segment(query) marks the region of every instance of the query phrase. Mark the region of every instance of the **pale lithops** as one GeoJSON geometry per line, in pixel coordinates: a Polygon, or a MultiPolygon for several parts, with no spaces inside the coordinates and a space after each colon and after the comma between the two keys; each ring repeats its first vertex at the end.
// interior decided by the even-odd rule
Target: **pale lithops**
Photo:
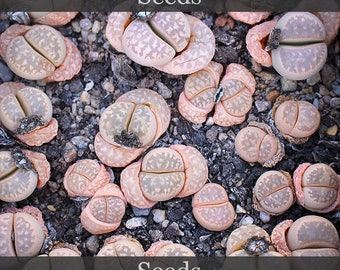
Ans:
{"type": "Polygon", "coordinates": [[[215,183],[208,183],[203,186],[197,193],[195,193],[192,199],[192,203],[193,213],[195,218],[201,226],[209,230],[214,231],[223,231],[231,226],[235,218],[235,212],[233,206],[229,201],[227,193],[224,188],[220,185],[215,183]]]}
{"type": "Polygon", "coordinates": [[[166,240],[159,240],[151,245],[149,249],[145,252],[145,256],[160,257],[164,256],[169,257],[178,257],[176,256],[183,257],[188,257],[195,256],[195,253],[190,249],[184,245],[182,244],[173,243],[172,241],[166,240]]]}
{"type": "Polygon", "coordinates": [[[26,257],[38,255],[43,245],[45,238],[47,235],[47,229],[44,224],[40,210],[31,206],[25,206],[23,209],[11,208],[5,213],[0,214],[0,256],[26,256],[26,257]]]}
{"type": "Polygon", "coordinates": [[[270,236],[265,230],[260,227],[256,225],[250,224],[252,225],[245,225],[238,228],[231,232],[227,240],[226,247],[226,256],[240,256],[259,255],[276,256],[276,252],[272,245],[270,240],[270,236]]]}
{"type": "Polygon", "coordinates": [[[49,98],[42,90],[35,88],[26,86],[22,83],[8,82],[0,85],[0,123],[20,140],[25,143],[31,146],[39,146],[53,139],[57,135],[58,129],[58,123],[56,119],[51,116],[53,111],[51,102],[49,98]]]}
{"type": "Polygon", "coordinates": [[[81,55],[75,44],[69,39],[62,36],[62,34],[51,26],[43,25],[37,25],[31,26],[14,24],[7,28],[0,36],[0,54],[12,71],[19,76],[29,80],[43,80],[47,82],[52,81],[63,81],[71,79],[74,75],[78,74],[82,65],[82,60],[81,55]]]}
{"type": "Polygon", "coordinates": [[[78,13],[79,12],[28,12],[28,14],[30,18],[34,23],[46,25],[55,26],[56,27],[64,25],[70,22],[78,13]]]}
{"type": "Polygon", "coordinates": [[[253,190],[253,194],[254,208],[259,211],[262,211],[268,214],[273,215],[279,215],[283,213],[290,208],[295,201],[295,196],[292,179],[289,173],[284,171],[278,171],[270,170],[262,174],[257,180],[253,190]]]}
{"type": "Polygon", "coordinates": [[[112,167],[123,167],[130,163],[155,142],[166,130],[170,122],[170,110],[164,98],[154,91],[144,88],[140,88],[129,91],[118,98],[113,104],[106,108],[100,119],[99,126],[99,133],[96,135],[94,144],[96,154],[102,163],[112,167]]]}
{"type": "Polygon", "coordinates": [[[340,256],[339,247],[340,247],[338,230],[336,228],[330,221],[323,217],[312,215],[308,215],[300,218],[295,221],[291,220],[285,220],[278,224],[273,230],[271,235],[271,239],[278,251],[282,254],[288,256],[340,256]]]}
{"type": "Polygon", "coordinates": [[[252,74],[242,65],[233,63],[228,65],[224,77],[220,80],[223,68],[221,64],[211,61],[208,66],[203,69],[188,76],[186,81],[184,90],[180,95],[178,103],[178,108],[183,117],[192,122],[198,124],[203,123],[206,119],[208,114],[215,108],[213,117],[214,123],[223,126],[230,126],[242,123],[245,119],[246,115],[251,108],[252,104],[252,96],[255,90],[255,80],[252,74]]]}
{"type": "Polygon", "coordinates": [[[168,73],[176,75],[189,74],[199,70],[206,66],[211,60],[215,52],[215,39],[212,32],[209,27],[200,20],[190,15],[185,14],[181,12],[156,12],[148,18],[143,18],[138,14],[132,18],[132,12],[114,12],[109,15],[106,30],[106,37],[114,48],[119,51],[125,53],[134,61],[145,66],[151,66],[168,73]]]}
{"type": "Polygon", "coordinates": [[[268,18],[270,16],[271,12],[228,12],[228,13],[233,19],[249,24],[255,24],[263,20],[268,18]]]}
{"type": "Polygon", "coordinates": [[[63,256],[72,257],[77,257],[81,256],[81,252],[79,250],[76,245],[65,243],[59,243],[55,245],[54,245],[48,255],[54,257],[65,257],[63,256]]]}
{"type": "Polygon", "coordinates": [[[103,164],[99,164],[97,161],[89,159],[83,159],[85,160],[80,160],[75,163],[68,168],[65,174],[63,181],[64,186],[67,191],[69,196],[92,197],[97,190],[107,184],[110,180],[110,175],[103,164]]]}
{"type": "Polygon", "coordinates": [[[308,163],[302,163],[294,172],[293,178],[297,201],[297,202],[305,208],[312,211],[322,213],[328,212],[340,209],[340,176],[335,173],[335,172],[329,165],[321,163],[312,164],[308,163]]]}
{"type": "Polygon", "coordinates": [[[205,160],[201,153],[191,146],[177,145],[172,145],[167,148],[163,147],[153,149],[140,160],[131,164],[124,169],[121,174],[121,187],[126,199],[130,204],[139,208],[150,208],[158,202],[168,200],[175,197],[183,197],[191,195],[200,190],[205,183],[208,177],[208,168],[205,160]]]}
{"type": "Polygon", "coordinates": [[[272,112],[272,117],[274,120],[276,128],[278,129],[283,136],[285,138],[289,141],[296,144],[304,143],[316,132],[319,127],[320,123],[320,114],[317,108],[312,104],[306,101],[299,100],[295,100],[292,98],[279,97],[274,105],[272,112]]]}
{"type": "Polygon", "coordinates": [[[104,256],[130,257],[135,256],[141,257],[144,256],[144,250],[142,246],[139,241],[127,235],[115,235],[106,239],[103,246],[98,253],[97,256],[101,257],[104,256]]]}
{"type": "Polygon", "coordinates": [[[250,122],[247,127],[244,128],[239,131],[235,139],[235,148],[238,155],[244,160],[252,164],[256,162],[260,163],[265,167],[272,167],[276,164],[283,158],[284,154],[284,147],[268,125],[264,123],[250,122]]]}
{"type": "Polygon", "coordinates": [[[120,226],[122,217],[124,216],[126,207],[126,200],[120,189],[118,185],[110,183],[97,190],[97,191],[88,203],[86,207],[82,212],[80,217],[83,227],[88,231],[93,234],[102,234],[114,231],[120,226]]]}
{"type": "Polygon", "coordinates": [[[33,193],[36,188],[40,188],[44,186],[50,177],[50,165],[44,154],[27,150],[16,149],[15,156],[13,156],[13,151],[4,150],[0,151],[0,200],[8,202],[15,202],[22,201],[33,193]]]}

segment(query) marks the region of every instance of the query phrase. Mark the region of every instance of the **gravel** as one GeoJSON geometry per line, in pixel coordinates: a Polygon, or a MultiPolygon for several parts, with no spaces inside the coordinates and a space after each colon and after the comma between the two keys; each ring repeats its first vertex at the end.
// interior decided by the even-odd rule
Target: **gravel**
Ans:
{"type": "MultiPolygon", "coordinates": [[[[304,145],[292,145],[282,138],[286,154],[282,161],[277,164],[274,169],[287,171],[292,174],[299,164],[305,162],[315,163],[320,162],[329,164],[336,172],[340,173],[340,108],[339,73],[340,69],[339,52],[339,41],[335,41],[330,45],[328,60],[321,72],[309,81],[292,82],[283,79],[271,68],[264,68],[254,63],[246,49],[244,38],[250,26],[228,18],[228,25],[218,27],[214,24],[217,14],[200,12],[191,14],[207,23],[216,36],[216,52],[214,60],[223,64],[225,68],[229,63],[234,62],[242,64],[252,72],[257,82],[253,105],[244,123],[231,127],[220,127],[212,124],[211,114],[205,123],[197,126],[185,120],[178,112],[177,105],[179,95],[183,89],[187,75],[173,76],[149,67],[143,67],[133,62],[125,55],[116,51],[108,42],[105,36],[105,27],[108,13],[79,13],[72,23],[58,28],[65,36],[70,37],[80,50],[83,58],[83,66],[80,73],[67,82],[45,83],[24,80],[13,74],[7,67],[3,60],[0,60],[0,82],[17,81],[43,89],[51,99],[54,110],[52,115],[58,120],[59,128],[57,137],[47,144],[32,149],[45,153],[51,165],[51,178],[46,186],[34,192],[29,198],[17,203],[8,203],[0,202],[0,212],[12,206],[21,207],[31,205],[39,208],[49,229],[53,243],[64,242],[76,245],[84,256],[94,256],[102,246],[105,239],[111,235],[128,234],[140,241],[146,251],[154,241],[162,239],[184,244],[190,248],[199,256],[223,256],[225,252],[225,243],[231,231],[245,224],[255,224],[262,227],[270,233],[276,224],[285,219],[295,219],[308,214],[315,214],[295,204],[283,215],[270,217],[253,209],[252,204],[252,189],[258,177],[267,170],[258,164],[252,166],[239,158],[234,149],[234,140],[237,133],[251,121],[270,122],[270,114],[275,98],[281,94],[312,102],[321,112],[321,125],[317,132],[304,145]],[[79,216],[88,201],[69,199],[63,185],[63,177],[68,167],[78,160],[86,158],[97,159],[93,145],[101,113],[122,94],[137,87],[147,87],[161,94],[171,109],[172,117],[170,125],[166,132],[155,144],[152,148],[178,143],[193,146],[203,154],[209,167],[209,182],[218,183],[224,187],[237,213],[234,223],[229,229],[219,232],[212,232],[201,227],[193,217],[191,205],[191,197],[177,198],[161,203],[157,203],[152,209],[144,210],[136,209],[128,205],[121,226],[114,232],[102,235],[93,236],[82,227],[79,216]]],[[[340,226],[340,212],[336,211],[331,213],[318,214],[329,219],[339,230],[340,226]]],[[[122,168],[111,168],[112,179],[118,185],[122,168]]],[[[11,22],[2,14],[4,20],[0,22],[0,30],[3,31],[11,22]]]]}

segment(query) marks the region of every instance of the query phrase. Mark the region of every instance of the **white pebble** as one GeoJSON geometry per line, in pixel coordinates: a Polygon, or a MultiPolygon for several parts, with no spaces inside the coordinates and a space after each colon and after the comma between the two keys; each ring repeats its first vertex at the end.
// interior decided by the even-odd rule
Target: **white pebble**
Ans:
{"type": "Polygon", "coordinates": [[[265,223],[270,221],[270,215],[266,213],[262,212],[260,212],[260,218],[264,223],[265,221],[265,223]]]}
{"type": "Polygon", "coordinates": [[[245,215],[247,216],[245,216],[240,220],[239,225],[241,226],[253,224],[254,220],[251,216],[245,215]]]}
{"type": "Polygon", "coordinates": [[[143,217],[134,217],[128,220],[127,221],[125,225],[126,228],[129,229],[134,229],[138,227],[140,227],[146,225],[147,221],[147,219],[143,217]]]}

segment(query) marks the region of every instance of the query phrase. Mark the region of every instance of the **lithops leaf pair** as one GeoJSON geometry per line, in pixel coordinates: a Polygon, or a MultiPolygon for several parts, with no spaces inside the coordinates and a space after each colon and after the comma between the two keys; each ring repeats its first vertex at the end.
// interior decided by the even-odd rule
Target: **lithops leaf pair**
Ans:
{"type": "Polygon", "coordinates": [[[96,136],[94,144],[96,154],[102,163],[112,167],[123,167],[130,163],[155,142],[166,130],[170,122],[170,110],[164,98],[154,91],[144,88],[140,88],[129,91],[121,96],[111,105],[105,109],[100,119],[99,126],[99,131],[96,136]]]}
{"type": "Polygon", "coordinates": [[[252,25],[257,23],[263,20],[268,18],[270,16],[271,12],[228,12],[229,16],[230,16],[235,20],[236,20],[252,25]]]}
{"type": "Polygon", "coordinates": [[[42,80],[47,82],[54,81],[63,81],[71,79],[75,75],[79,73],[82,65],[82,60],[80,52],[75,45],[70,39],[63,36],[59,31],[50,26],[44,25],[33,25],[33,26],[14,24],[7,28],[0,36],[0,54],[12,71],[20,77],[30,80],[42,80]]]}
{"type": "Polygon", "coordinates": [[[145,252],[145,256],[152,257],[160,257],[164,256],[169,257],[188,257],[195,256],[195,253],[190,249],[184,245],[183,244],[173,243],[172,241],[166,240],[159,240],[151,245],[147,251],[145,252]]]}
{"type": "Polygon", "coordinates": [[[223,231],[231,226],[235,218],[235,213],[234,209],[232,205],[229,201],[227,193],[221,185],[213,183],[208,183],[203,186],[197,193],[195,193],[192,199],[192,203],[193,213],[195,218],[201,226],[209,230],[214,231],[223,231]]]}
{"type": "Polygon", "coordinates": [[[223,68],[221,64],[211,61],[208,66],[201,70],[189,75],[185,83],[185,89],[180,95],[178,103],[178,108],[183,117],[192,122],[198,124],[203,123],[206,119],[208,114],[215,108],[213,117],[214,123],[223,126],[230,126],[242,123],[245,119],[246,115],[251,108],[252,104],[252,96],[255,90],[256,83],[252,74],[242,65],[233,63],[228,65],[224,77],[220,80],[223,68]]]}
{"type": "Polygon", "coordinates": [[[88,231],[93,234],[102,234],[114,231],[120,226],[121,220],[125,213],[126,206],[127,202],[118,185],[110,183],[97,190],[93,197],[91,198],[86,207],[82,212],[80,217],[83,227],[88,231]]]}
{"type": "Polygon", "coordinates": [[[102,257],[102,256],[129,257],[136,256],[140,257],[144,256],[144,250],[140,242],[137,240],[127,235],[116,235],[106,238],[103,246],[98,253],[97,256],[102,257]]]}
{"type": "Polygon", "coordinates": [[[26,86],[22,83],[8,82],[0,85],[0,123],[20,140],[25,143],[31,146],[39,146],[53,139],[57,135],[58,129],[58,123],[56,119],[52,117],[53,108],[50,99],[42,90],[35,88],[26,86]]]}
{"type": "Polygon", "coordinates": [[[205,160],[201,153],[191,146],[177,145],[172,145],[166,149],[166,147],[156,148],[147,153],[142,159],[129,165],[122,171],[120,183],[121,187],[126,199],[130,204],[139,208],[150,208],[158,202],[168,200],[175,197],[183,197],[192,195],[202,188],[208,177],[208,168],[205,160]]]}
{"type": "Polygon", "coordinates": [[[31,206],[25,206],[23,209],[11,208],[5,213],[0,214],[0,256],[26,256],[26,257],[38,255],[46,237],[48,232],[44,224],[40,210],[31,206]]]}
{"type": "Polygon", "coordinates": [[[288,12],[280,18],[275,18],[271,21],[268,21],[254,27],[249,31],[246,38],[247,48],[252,57],[259,63],[265,66],[273,66],[276,71],[282,76],[292,80],[305,80],[321,70],[325,63],[327,58],[327,46],[325,42],[326,34],[325,28],[322,22],[314,14],[307,12],[288,12]],[[269,39],[267,46],[263,44],[265,39],[269,39]]]}
{"type": "Polygon", "coordinates": [[[65,174],[63,181],[64,186],[67,191],[69,196],[74,197],[74,196],[87,197],[92,197],[97,190],[110,182],[110,175],[106,169],[103,164],[99,164],[97,161],[89,159],[83,159],[85,160],[80,160],[75,163],[68,168],[65,174]]]}
{"type": "Polygon", "coordinates": [[[56,27],[64,25],[70,22],[78,13],[79,12],[28,12],[28,14],[30,18],[34,23],[39,24],[54,26],[56,27]]]}
{"type": "Polygon", "coordinates": [[[24,156],[19,160],[14,158],[12,151],[2,150],[0,153],[0,200],[8,202],[15,202],[22,201],[33,193],[36,188],[40,188],[44,186],[50,177],[50,165],[44,154],[27,150],[21,150],[24,156]],[[19,165],[25,162],[33,167],[30,169],[19,165]]]}
{"type": "Polygon", "coordinates": [[[226,256],[252,256],[256,255],[267,256],[281,256],[275,250],[270,240],[270,236],[265,230],[258,226],[252,224],[242,226],[232,231],[227,240],[226,247],[226,256]]]}
{"type": "Polygon", "coordinates": [[[297,144],[305,143],[317,130],[320,124],[320,114],[317,108],[307,101],[297,100],[293,98],[285,97],[279,97],[275,103],[273,107],[272,114],[272,118],[274,119],[275,125],[280,132],[289,142],[297,144]]]}
{"type": "Polygon", "coordinates": [[[235,141],[235,149],[238,155],[244,160],[252,164],[257,162],[262,164],[262,166],[267,167],[273,167],[283,158],[284,154],[284,147],[268,125],[264,123],[254,122],[250,122],[247,127],[240,130],[236,136],[235,141]]]}
{"type": "Polygon", "coordinates": [[[106,37],[114,48],[120,52],[124,52],[134,61],[139,64],[146,66],[151,66],[168,73],[176,75],[189,74],[199,70],[206,66],[211,60],[215,52],[215,38],[210,28],[197,18],[180,12],[156,12],[148,18],[141,18],[139,14],[131,17],[132,12],[114,12],[109,15],[106,30],[106,37]]]}
{"type": "Polygon", "coordinates": [[[295,201],[295,194],[292,179],[289,173],[284,171],[279,171],[271,170],[262,174],[257,180],[253,190],[253,194],[254,208],[259,211],[262,211],[268,214],[273,215],[279,215],[283,213],[291,207],[295,201]]]}
{"type": "Polygon", "coordinates": [[[340,209],[340,176],[335,173],[335,172],[329,165],[321,163],[312,164],[308,163],[304,163],[299,165],[297,169],[294,172],[293,178],[297,201],[302,206],[307,209],[315,212],[324,213],[340,209]]]}
{"type": "Polygon", "coordinates": [[[308,215],[300,218],[295,221],[291,220],[285,220],[278,224],[273,230],[271,235],[271,239],[278,251],[285,256],[340,256],[339,247],[340,247],[338,231],[335,226],[327,219],[323,217],[314,215],[308,215]]]}

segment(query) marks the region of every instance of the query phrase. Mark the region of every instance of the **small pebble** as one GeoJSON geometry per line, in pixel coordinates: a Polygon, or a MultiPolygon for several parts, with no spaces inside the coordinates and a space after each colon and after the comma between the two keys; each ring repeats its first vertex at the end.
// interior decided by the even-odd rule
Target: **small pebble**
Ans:
{"type": "Polygon", "coordinates": [[[98,236],[97,235],[93,235],[89,237],[86,241],[86,248],[88,249],[90,253],[95,254],[97,253],[99,246],[98,240],[98,236]]]}
{"type": "Polygon", "coordinates": [[[103,88],[104,89],[109,92],[113,92],[115,89],[115,88],[112,82],[107,79],[103,82],[102,86],[103,88]]]}
{"type": "Polygon", "coordinates": [[[73,32],[80,33],[81,31],[80,24],[79,26],[79,21],[72,21],[71,24],[73,32]]]}
{"type": "Polygon", "coordinates": [[[263,112],[267,110],[268,110],[268,109],[270,106],[270,102],[265,100],[256,100],[255,103],[256,109],[257,107],[258,112],[263,112]]]}
{"type": "Polygon", "coordinates": [[[83,91],[80,96],[80,101],[88,105],[89,105],[91,100],[91,96],[87,91],[83,91]]]}
{"type": "Polygon", "coordinates": [[[84,90],[87,91],[91,90],[93,88],[94,84],[95,83],[91,80],[92,81],[89,81],[86,85],[84,90]]]}
{"type": "Polygon", "coordinates": [[[245,215],[247,216],[242,217],[242,218],[239,223],[239,226],[241,226],[253,224],[254,220],[251,216],[245,215]]]}
{"type": "Polygon", "coordinates": [[[72,162],[77,156],[77,150],[75,146],[70,142],[67,142],[63,151],[63,156],[64,160],[68,163],[72,162]]]}
{"type": "Polygon", "coordinates": [[[13,73],[7,66],[0,62],[0,78],[3,82],[7,82],[12,80],[13,76],[13,73]]]}
{"type": "Polygon", "coordinates": [[[92,25],[92,22],[87,18],[83,18],[85,19],[81,19],[79,23],[80,27],[85,30],[87,30],[87,31],[91,29],[92,25]]]}
{"type": "Polygon", "coordinates": [[[266,99],[271,102],[274,103],[279,95],[280,95],[280,92],[277,90],[271,90],[273,91],[269,91],[266,95],[266,99]]]}
{"type": "Polygon", "coordinates": [[[57,211],[56,210],[56,208],[52,205],[47,205],[47,209],[53,212],[57,211]]]}
{"type": "Polygon", "coordinates": [[[148,216],[150,213],[150,208],[144,209],[139,208],[134,206],[132,206],[132,208],[134,215],[138,217],[143,216],[148,216]]]}
{"type": "Polygon", "coordinates": [[[260,218],[264,223],[265,221],[265,223],[270,221],[270,215],[266,214],[268,213],[260,212],[260,218]]]}
{"type": "Polygon", "coordinates": [[[150,230],[149,233],[150,237],[152,241],[152,242],[156,242],[163,239],[164,236],[163,235],[162,231],[158,230],[150,230]]]}
{"type": "Polygon", "coordinates": [[[326,130],[326,134],[330,136],[335,136],[338,132],[338,126],[336,125],[334,125],[330,127],[326,130]]]}
{"type": "Polygon", "coordinates": [[[287,91],[287,92],[291,91],[295,91],[297,88],[297,81],[288,79],[283,77],[282,77],[280,81],[281,81],[281,86],[283,91],[287,91]]]}
{"type": "Polygon", "coordinates": [[[246,212],[246,210],[238,204],[236,207],[235,212],[238,214],[242,213],[243,214],[247,213],[246,212]]]}
{"type": "Polygon", "coordinates": [[[156,81],[156,84],[158,88],[158,92],[164,99],[168,99],[172,97],[172,92],[166,85],[159,81],[156,81]]]}
{"type": "Polygon", "coordinates": [[[340,108],[340,97],[333,97],[330,101],[330,106],[334,108],[340,108]]]}
{"type": "Polygon", "coordinates": [[[320,73],[318,71],[317,73],[306,79],[306,82],[311,86],[312,86],[318,83],[321,79],[320,73]]]}
{"type": "Polygon", "coordinates": [[[125,225],[126,228],[129,229],[133,229],[143,226],[147,224],[147,219],[143,217],[135,217],[128,219],[125,225]]]}
{"type": "Polygon", "coordinates": [[[161,223],[165,220],[166,216],[166,214],[165,210],[157,209],[155,209],[152,211],[153,215],[153,220],[157,223],[161,223]]]}
{"type": "Polygon", "coordinates": [[[99,21],[95,20],[97,21],[94,21],[92,28],[92,32],[96,34],[100,31],[101,26],[99,21]]]}

